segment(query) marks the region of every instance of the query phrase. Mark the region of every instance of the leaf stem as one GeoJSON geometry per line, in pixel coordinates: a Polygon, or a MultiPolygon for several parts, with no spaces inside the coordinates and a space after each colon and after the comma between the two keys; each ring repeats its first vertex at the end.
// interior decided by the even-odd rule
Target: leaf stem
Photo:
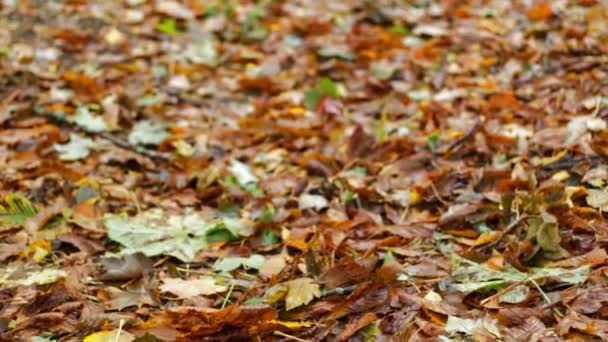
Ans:
{"type": "Polygon", "coordinates": [[[221,306],[221,309],[224,309],[229,300],[229,298],[235,286],[236,282],[233,281],[226,296],[225,297],[221,306]]]}

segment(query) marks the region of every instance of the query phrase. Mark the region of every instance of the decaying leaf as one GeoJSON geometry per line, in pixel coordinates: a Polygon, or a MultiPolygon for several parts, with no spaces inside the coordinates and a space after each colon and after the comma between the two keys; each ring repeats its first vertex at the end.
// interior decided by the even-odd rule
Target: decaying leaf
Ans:
{"type": "Polygon", "coordinates": [[[110,287],[105,290],[111,299],[106,303],[107,307],[111,310],[116,310],[120,311],[126,308],[133,306],[139,307],[144,304],[153,305],[154,301],[152,300],[147,292],[140,288],[134,288],[132,287],[126,290],[122,290],[118,288],[114,287],[110,287]]]}
{"type": "Polygon", "coordinates": [[[8,266],[0,269],[0,285],[9,287],[14,286],[43,285],[53,283],[58,280],[67,276],[69,274],[64,270],[56,268],[46,268],[42,269],[36,268],[30,269],[17,266],[8,266]]]}
{"type": "Polygon", "coordinates": [[[466,335],[472,336],[478,330],[489,333],[498,338],[500,338],[501,334],[498,328],[496,321],[489,319],[485,318],[479,319],[471,319],[461,318],[454,316],[448,316],[447,324],[444,329],[450,335],[458,333],[462,333],[466,335]]]}
{"type": "Polygon", "coordinates": [[[541,268],[532,268],[530,274],[522,272],[510,265],[506,265],[503,271],[494,270],[484,265],[473,262],[454,255],[453,260],[452,277],[455,281],[454,288],[461,292],[468,293],[480,290],[500,289],[512,283],[526,283],[533,280],[538,281],[542,279],[571,285],[575,285],[583,283],[589,275],[590,266],[586,265],[572,270],[561,268],[553,268],[549,267],[541,268]]]}
{"type": "Polygon", "coordinates": [[[474,341],[608,340],[607,279],[608,140],[607,27],[606,0],[424,1],[187,0],[39,1],[0,0],[0,341],[199,341],[214,340],[373,341],[377,340],[474,341]]]}
{"type": "Polygon", "coordinates": [[[528,298],[530,290],[529,287],[523,285],[519,285],[503,293],[499,297],[499,301],[503,303],[507,303],[514,304],[520,303],[524,301],[528,298]]]}
{"type": "Polygon", "coordinates": [[[568,256],[568,252],[560,246],[561,238],[558,221],[556,217],[544,211],[541,211],[540,216],[529,218],[529,226],[526,238],[530,240],[535,239],[547,259],[557,260],[568,256]]]}
{"type": "Polygon", "coordinates": [[[127,254],[119,258],[111,257],[102,258],[100,261],[102,268],[102,273],[99,277],[100,280],[105,281],[129,280],[153,273],[153,262],[141,252],[133,254],[127,254]]]}

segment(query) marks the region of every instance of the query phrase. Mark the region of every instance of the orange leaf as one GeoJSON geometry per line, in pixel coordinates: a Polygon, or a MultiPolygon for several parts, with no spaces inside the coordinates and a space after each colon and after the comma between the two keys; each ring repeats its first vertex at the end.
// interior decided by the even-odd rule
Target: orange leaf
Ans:
{"type": "Polygon", "coordinates": [[[467,229],[463,230],[448,230],[447,233],[451,235],[469,238],[475,238],[479,235],[478,234],[475,230],[470,229],[467,229]]]}
{"type": "Polygon", "coordinates": [[[520,101],[511,93],[506,92],[500,93],[492,94],[489,99],[488,105],[490,110],[497,110],[506,108],[507,109],[519,109],[522,105],[520,101]]]}
{"type": "Polygon", "coordinates": [[[494,241],[500,236],[500,232],[496,231],[491,231],[489,232],[485,232],[480,235],[476,240],[474,243],[474,246],[478,246],[489,243],[494,241]]]}
{"type": "Polygon", "coordinates": [[[539,4],[528,9],[527,14],[527,15],[530,20],[537,21],[545,20],[549,18],[553,15],[553,12],[551,8],[547,3],[543,2],[539,3],[539,4]]]}

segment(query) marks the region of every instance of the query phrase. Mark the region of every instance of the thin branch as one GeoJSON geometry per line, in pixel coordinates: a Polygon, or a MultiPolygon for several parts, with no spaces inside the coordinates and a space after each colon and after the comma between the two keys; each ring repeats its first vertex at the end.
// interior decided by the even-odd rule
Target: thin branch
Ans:
{"type": "Polygon", "coordinates": [[[75,130],[94,135],[106,140],[119,147],[133,151],[149,158],[157,160],[170,161],[170,157],[163,153],[147,149],[139,148],[133,146],[126,141],[106,132],[95,132],[89,131],[75,124],[40,107],[34,107],[34,113],[38,116],[43,117],[59,125],[69,127],[75,130]]]}
{"type": "Polygon", "coordinates": [[[486,249],[490,249],[499,244],[505,236],[511,233],[520,222],[527,218],[527,214],[526,216],[525,214],[520,216],[509,224],[507,227],[501,234],[497,239],[488,244],[481,248],[486,249]]]}

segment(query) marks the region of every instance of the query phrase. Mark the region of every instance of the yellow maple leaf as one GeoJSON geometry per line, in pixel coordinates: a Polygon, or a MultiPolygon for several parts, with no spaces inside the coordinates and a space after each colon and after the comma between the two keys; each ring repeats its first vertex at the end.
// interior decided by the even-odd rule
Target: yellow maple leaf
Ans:
{"type": "Polygon", "coordinates": [[[283,283],[288,287],[287,294],[285,299],[286,305],[286,309],[289,310],[307,304],[312,301],[316,297],[320,297],[320,287],[317,283],[316,285],[311,278],[299,278],[283,283]]]}

